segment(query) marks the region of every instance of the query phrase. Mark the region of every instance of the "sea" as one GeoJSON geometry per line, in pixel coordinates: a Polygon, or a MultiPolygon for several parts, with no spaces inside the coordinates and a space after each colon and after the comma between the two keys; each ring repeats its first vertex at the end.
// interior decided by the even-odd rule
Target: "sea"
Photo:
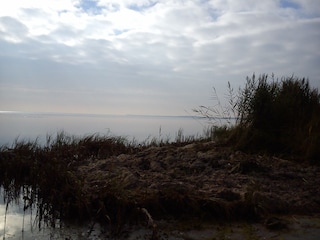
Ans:
{"type": "Polygon", "coordinates": [[[0,111],[0,146],[4,146],[11,147],[17,141],[36,141],[41,144],[45,143],[47,136],[54,136],[58,133],[63,132],[68,135],[79,137],[91,135],[110,136],[124,137],[130,141],[133,140],[142,142],[153,138],[159,140],[165,140],[174,141],[179,134],[185,136],[199,136],[203,135],[205,130],[211,125],[208,119],[198,116],[187,115],[183,116],[167,116],[145,115],[122,115],[100,114],[85,114],[63,113],[24,112],[12,111],[0,111]]]}

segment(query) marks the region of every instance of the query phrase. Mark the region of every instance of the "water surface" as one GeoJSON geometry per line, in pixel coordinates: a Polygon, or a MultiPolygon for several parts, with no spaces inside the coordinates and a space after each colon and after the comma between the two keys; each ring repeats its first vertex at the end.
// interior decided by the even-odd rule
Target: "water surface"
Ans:
{"type": "Polygon", "coordinates": [[[38,142],[44,142],[47,134],[54,135],[58,132],[64,131],[71,135],[82,136],[95,134],[127,137],[129,139],[135,139],[142,142],[148,138],[169,139],[173,140],[178,133],[179,129],[183,129],[183,134],[186,136],[203,134],[203,130],[208,126],[207,120],[192,116],[156,116],[134,115],[110,115],[88,114],[37,113],[15,112],[0,112],[0,145],[11,145],[15,139],[34,140],[38,138],[38,142]]]}

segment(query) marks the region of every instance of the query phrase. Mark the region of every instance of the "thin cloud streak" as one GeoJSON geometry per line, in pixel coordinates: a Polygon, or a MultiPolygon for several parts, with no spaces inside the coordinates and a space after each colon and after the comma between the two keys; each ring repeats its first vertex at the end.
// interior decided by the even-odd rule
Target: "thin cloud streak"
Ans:
{"type": "Polygon", "coordinates": [[[13,0],[0,7],[0,110],[34,111],[83,112],[87,113],[181,115],[199,105],[212,105],[210,88],[214,86],[223,97],[228,81],[236,87],[244,85],[245,77],[254,73],[273,73],[280,77],[294,74],[300,77],[309,77],[312,86],[320,88],[320,51],[318,41],[320,37],[320,7],[316,0],[283,0],[261,1],[247,0],[243,1],[231,0],[184,1],[124,0],[120,1],[94,0],[21,1],[13,0]]]}

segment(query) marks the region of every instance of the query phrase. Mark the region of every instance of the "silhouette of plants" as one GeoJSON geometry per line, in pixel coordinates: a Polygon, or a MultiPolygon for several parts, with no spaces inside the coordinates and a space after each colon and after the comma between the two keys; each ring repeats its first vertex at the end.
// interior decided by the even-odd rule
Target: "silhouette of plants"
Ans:
{"type": "Polygon", "coordinates": [[[272,75],[271,80],[265,74],[259,76],[257,81],[254,74],[251,78],[247,78],[247,82],[244,89],[240,89],[240,92],[237,104],[239,122],[237,135],[235,139],[239,148],[257,151],[265,151],[271,153],[275,153],[303,158],[315,161],[320,155],[319,148],[315,147],[320,145],[320,96],[317,89],[311,89],[308,80],[304,78],[290,77],[283,77],[279,80],[272,75]]]}
{"type": "Polygon", "coordinates": [[[229,93],[227,94],[229,101],[227,106],[222,105],[214,88],[214,100],[217,104],[212,107],[200,106],[195,112],[209,119],[212,123],[212,130],[216,140],[226,140],[238,149],[250,151],[289,156],[293,158],[302,158],[314,163],[319,162],[320,156],[320,113],[320,95],[317,89],[311,89],[308,79],[293,76],[276,79],[272,73],[271,78],[266,74],[262,74],[257,78],[254,73],[251,78],[247,76],[245,88],[239,88],[238,95],[234,94],[233,89],[228,82],[229,93]],[[226,124],[220,124],[224,121],[226,124]]]}

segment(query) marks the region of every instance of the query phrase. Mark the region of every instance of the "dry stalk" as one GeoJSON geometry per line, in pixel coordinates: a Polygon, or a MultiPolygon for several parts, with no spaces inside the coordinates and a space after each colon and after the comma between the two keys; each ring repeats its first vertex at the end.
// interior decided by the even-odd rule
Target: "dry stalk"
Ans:
{"type": "Polygon", "coordinates": [[[157,230],[157,226],[153,219],[151,215],[146,208],[140,208],[141,212],[145,215],[148,221],[148,225],[150,228],[151,226],[153,231],[152,234],[151,239],[154,240],[158,239],[157,230]]]}

